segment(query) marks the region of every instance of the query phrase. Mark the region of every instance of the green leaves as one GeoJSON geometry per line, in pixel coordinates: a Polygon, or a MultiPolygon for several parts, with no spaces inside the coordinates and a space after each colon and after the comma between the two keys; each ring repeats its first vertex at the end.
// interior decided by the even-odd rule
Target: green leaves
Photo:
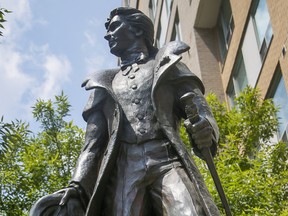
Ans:
{"type": "Polygon", "coordinates": [[[31,131],[28,130],[29,125],[28,124],[18,120],[14,121],[16,122],[12,121],[11,123],[6,123],[4,122],[4,118],[2,115],[0,122],[0,163],[6,157],[9,152],[14,150],[17,146],[14,145],[17,143],[23,143],[26,138],[31,131]]]}
{"type": "MultiPolygon", "coordinates": [[[[287,144],[281,142],[276,144],[268,143],[277,130],[277,121],[276,114],[277,110],[271,100],[263,100],[258,90],[248,87],[235,99],[236,106],[229,111],[226,108],[226,104],[220,103],[215,95],[211,94],[207,96],[207,100],[212,110],[220,130],[220,141],[219,152],[214,161],[232,211],[232,215],[263,215],[267,216],[278,215],[287,215],[288,209],[288,190],[288,159],[287,144]]],[[[195,158],[207,185],[209,190],[212,194],[219,208],[223,213],[222,205],[209,172],[204,161],[195,158]]]]}
{"type": "Polygon", "coordinates": [[[270,99],[263,100],[258,89],[255,89],[248,86],[235,100],[235,105],[229,112],[226,108],[226,105],[219,102],[215,95],[208,95],[207,99],[220,129],[220,145],[222,145],[233,142],[238,148],[240,152],[243,156],[252,156],[261,147],[269,143],[270,140],[277,131],[278,121],[276,117],[277,108],[273,104],[272,100],[270,99]]]}
{"type": "Polygon", "coordinates": [[[52,100],[38,100],[33,109],[33,117],[41,124],[42,131],[35,133],[29,132],[29,125],[20,121],[16,121],[11,123],[5,123],[2,118],[0,124],[1,140],[0,138],[1,148],[1,164],[0,177],[1,181],[0,188],[0,215],[27,215],[29,210],[34,202],[41,197],[49,193],[53,193],[67,185],[84,141],[84,131],[73,124],[73,122],[66,119],[69,115],[70,104],[67,97],[63,92],[52,100]]]}
{"type": "MultiPolygon", "coordinates": [[[[8,14],[6,13],[10,13],[12,12],[4,8],[0,8],[0,30],[1,28],[4,29],[4,27],[2,23],[6,22],[5,18],[4,20],[5,14],[5,13],[8,14]]],[[[0,32],[0,36],[3,36],[3,34],[1,30],[0,32]]]]}
{"type": "Polygon", "coordinates": [[[38,102],[32,107],[33,109],[33,115],[36,120],[36,121],[40,122],[41,125],[44,130],[48,132],[55,133],[57,132],[64,127],[66,123],[64,119],[65,117],[69,116],[69,113],[71,105],[69,104],[67,96],[66,97],[62,91],[61,94],[57,96],[55,96],[55,101],[53,102],[50,100],[46,101],[46,102],[40,99],[36,101],[38,102]]]}
{"type": "MultiPolygon", "coordinates": [[[[215,158],[215,163],[231,208],[233,215],[263,215],[268,216],[277,215],[288,216],[288,189],[288,158],[287,145],[281,142],[273,145],[269,144],[269,140],[277,129],[276,109],[271,100],[265,100],[261,99],[259,91],[248,87],[236,100],[236,106],[228,112],[226,105],[220,102],[215,95],[211,94],[206,97],[211,107],[216,120],[220,129],[220,142],[219,153],[215,158]]],[[[17,120],[7,124],[2,117],[0,123],[0,160],[1,164],[0,175],[0,215],[27,215],[31,206],[37,199],[46,194],[51,193],[67,185],[74,167],[84,139],[84,132],[67,119],[71,106],[63,92],[52,100],[38,100],[33,109],[33,117],[40,123],[42,131],[34,133],[29,130],[29,124],[17,120]]],[[[212,194],[218,207],[223,212],[222,205],[209,172],[204,161],[199,158],[195,158],[209,190],[212,194]]],[[[187,135],[182,127],[181,136],[188,148],[190,148],[187,135]]]]}

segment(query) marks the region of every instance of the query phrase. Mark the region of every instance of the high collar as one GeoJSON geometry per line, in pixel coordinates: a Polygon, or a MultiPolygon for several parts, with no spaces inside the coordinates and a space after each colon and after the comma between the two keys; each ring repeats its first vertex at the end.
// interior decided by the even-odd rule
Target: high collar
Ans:
{"type": "MultiPolygon", "coordinates": [[[[155,72],[158,76],[155,76],[155,82],[171,64],[175,63],[180,60],[180,54],[188,50],[189,46],[182,42],[176,41],[169,43],[165,46],[160,49],[156,55],[155,60],[155,72]],[[177,60],[170,60],[173,59],[171,58],[176,59],[172,56],[177,57],[177,60]]],[[[116,68],[112,69],[106,69],[98,71],[95,72],[89,75],[82,84],[82,87],[85,87],[86,91],[94,88],[99,87],[107,88],[107,86],[110,86],[115,75],[119,72],[119,68],[116,68]]],[[[150,58],[145,59],[144,57],[143,61],[148,61],[149,59],[150,58]]]]}
{"type": "Polygon", "coordinates": [[[139,64],[147,62],[147,61],[149,58],[149,56],[145,54],[142,51],[136,58],[130,59],[126,61],[122,61],[120,64],[121,70],[124,71],[127,67],[132,65],[136,63],[139,64]]]}

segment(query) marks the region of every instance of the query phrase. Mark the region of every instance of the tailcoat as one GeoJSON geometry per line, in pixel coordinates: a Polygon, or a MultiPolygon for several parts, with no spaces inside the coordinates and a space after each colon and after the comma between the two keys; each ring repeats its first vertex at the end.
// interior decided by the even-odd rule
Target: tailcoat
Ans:
{"type": "MultiPolygon", "coordinates": [[[[119,68],[100,71],[91,75],[82,85],[87,90],[92,90],[89,100],[83,112],[83,117],[87,124],[85,144],[77,163],[76,169],[71,181],[81,185],[85,192],[89,201],[86,216],[101,215],[101,211],[106,184],[112,171],[115,166],[119,144],[118,136],[121,131],[123,116],[122,110],[112,89],[112,81],[117,72],[119,72],[119,68]]],[[[189,152],[181,140],[179,134],[179,126],[182,118],[187,118],[182,105],[180,104],[179,97],[188,91],[193,91],[197,94],[195,102],[199,109],[199,113],[209,121],[214,130],[214,140],[211,148],[212,154],[215,154],[218,137],[218,129],[210,110],[203,96],[204,92],[204,87],[200,79],[189,70],[186,65],[180,62],[181,58],[180,54],[188,50],[189,46],[182,42],[171,42],[159,50],[154,59],[154,67],[152,68],[154,75],[151,96],[153,107],[158,121],[164,133],[175,149],[189,177],[193,183],[201,201],[201,204],[207,215],[219,215],[219,212],[213,201],[197,168],[189,152]]],[[[195,144],[192,149],[201,158],[201,153],[195,144]]]]}
{"type": "MultiPolygon", "coordinates": [[[[167,139],[168,139],[178,155],[188,176],[194,185],[195,191],[200,201],[201,205],[207,216],[221,216],[207,189],[202,177],[193,160],[189,152],[180,138],[179,130],[181,119],[187,119],[184,107],[189,106],[193,103],[198,107],[200,115],[208,120],[214,130],[213,137],[213,143],[211,147],[211,154],[215,156],[219,134],[217,125],[203,95],[204,93],[204,87],[200,79],[189,70],[186,65],[180,62],[181,58],[180,54],[189,50],[189,46],[182,42],[171,42],[159,50],[157,54],[148,61],[153,61],[153,82],[151,92],[151,98],[155,114],[158,122],[167,139]],[[194,92],[195,96],[194,99],[186,104],[181,103],[180,97],[189,92],[194,92]]],[[[85,143],[80,155],[70,184],[78,186],[81,190],[81,202],[86,210],[86,216],[93,216],[102,215],[103,205],[107,183],[115,166],[120,145],[119,137],[123,123],[123,111],[112,89],[112,82],[115,75],[119,72],[120,68],[99,71],[90,75],[82,85],[87,90],[93,90],[83,112],[83,117],[87,124],[85,143]]],[[[62,208],[58,207],[63,194],[61,192],[45,196],[38,201],[33,207],[30,212],[31,216],[53,215],[62,208]]],[[[202,158],[201,152],[190,138],[194,153],[198,156],[202,158]]]]}

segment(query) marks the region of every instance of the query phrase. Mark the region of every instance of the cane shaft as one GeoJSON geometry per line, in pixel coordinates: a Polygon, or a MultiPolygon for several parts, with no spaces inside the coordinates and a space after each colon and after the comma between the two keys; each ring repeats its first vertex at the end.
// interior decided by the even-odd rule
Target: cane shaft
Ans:
{"type": "MultiPolygon", "coordinates": [[[[212,177],[218,193],[220,197],[223,206],[226,214],[228,216],[232,216],[232,215],[226,196],[224,191],[219,177],[211,154],[210,148],[204,147],[206,148],[200,148],[201,153],[203,156],[205,160],[212,177]]],[[[195,93],[190,92],[181,97],[181,102],[185,105],[184,109],[188,119],[190,120],[191,124],[193,124],[197,123],[200,119],[198,108],[193,102],[193,98],[195,97],[195,93]]]]}
{"type": "Polygon", "coordinates": [[[209,148],[204,148],[200,150],[205,160],[212,177],[217,190],[221,200],[223,206],[226,214],[228,216],[232,216],[230,208],[224,191],[219,177],[217,172],[216,169],[211,152],[209,148]]]}

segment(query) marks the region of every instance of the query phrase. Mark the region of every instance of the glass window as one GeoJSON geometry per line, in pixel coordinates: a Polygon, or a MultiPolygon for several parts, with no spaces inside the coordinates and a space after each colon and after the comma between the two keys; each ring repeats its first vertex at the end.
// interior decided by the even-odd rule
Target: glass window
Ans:
{"type": "Polygon", "coordinates": [[[227,53],[228,49],[232,36],[232,35],[234,28],[234,20],[232,14],[230,3],[230,1],[228,0],[224,0],[221,5],[220,13],[218,18],[217,29],[219,43],[220,55],[222,63],[224,63],[227,53]]]}
{"type": "Polygon", "coordinates": [[[268,47],[271,41],[273,33],[270,21],[270,18],[267,5],[265,0],[259,0],[255,11],[254,18],[257,39],[258,41],[259,49],[262,61],[265,57],[267,52],[268,47]]]}
{"type": "Polygon", "coordinates": [[[281,72],[281,76],[279,80],[277,86],[276,84],[275,92],[273,96],[273,101],[275,105],[275,106],[279,107],[279,112],[278,110],[277,116],[279,120],[279,138],[282,139],[286,137],[287,135],[287,131],[286,131],[288,120],[288,97],[287,90],[285,86],[285,83],[281,72]]]}
{"type": "Polygon", "coordinates": [[[247,76],[245,67],[242,56],[241,57],[241,62],[239,62],[238,68],[235,70],[237,70],[235,74],[233,75],[234,85],[236,93],[237,94],[244,90],[244,89],[248,84],[247,76]]]}
{"type": "Polygon", "coordinates": [[[150,0],[149,5],[149,15],[152,21],[154,22],[155,20],[156,12],[157,0],[150,0]]]}
{"type": "Polygon", "coordinates": [[[177,11],[175,18],[173,29],[171,39],[171,41],[173,41],[177,40],[182,41],[182,37],[181,28],[179,20],[178,12],[177,11]]]}
{"type": "Polygon", "coordinates": [[[167,16],[168,17],[169,17],[171,10],[171,6],[172,0],[165,0],[166,4],[167,16]]]}
{"type": "Polygon", "coordinates": [[[227,93],[230,105],[232,108],[234,105],[234,101],[235,97],[239,95],[240,92],[244,90],[244,88],[248,85],[248,81],[247,76],[245,65],[243,59],[242,53],[240,52],[238,57],[237,58],[235,66],[232,73],[232,78],[229,85],[227,93]]]}
{"type": "Polygon", "coordinates": [[[157,34],[156,39],[156,47],[159,48],[163,45],[160,44],[160,36],[162,31],[161,22],[158,24],[157,34]]]}
{"type": "Polygon", "coordinates": [[[163,3],[161,11],[160,24],[159,23],[160,28],[160,32],[158,27],[157,38],[158,42],[159,40],[159,44],[158,48],[163,46],[165,42],[166,38],[167,29],[168,25],[168,12],[167,1],[163,1],[163,3]],[[161,23],[161,27],[160,25],[161,23]],[[158,35],[159,33],[159,37],[158,35]]]}
{"type": "Polygon", "coordinates": [[[230,82],[227,92],[228,100],[228,102],[230,107],[234,107],[235,103],[235,101],[234,101],[236,96],[235,89],[233,83],[233,81],[230,82]]]}

